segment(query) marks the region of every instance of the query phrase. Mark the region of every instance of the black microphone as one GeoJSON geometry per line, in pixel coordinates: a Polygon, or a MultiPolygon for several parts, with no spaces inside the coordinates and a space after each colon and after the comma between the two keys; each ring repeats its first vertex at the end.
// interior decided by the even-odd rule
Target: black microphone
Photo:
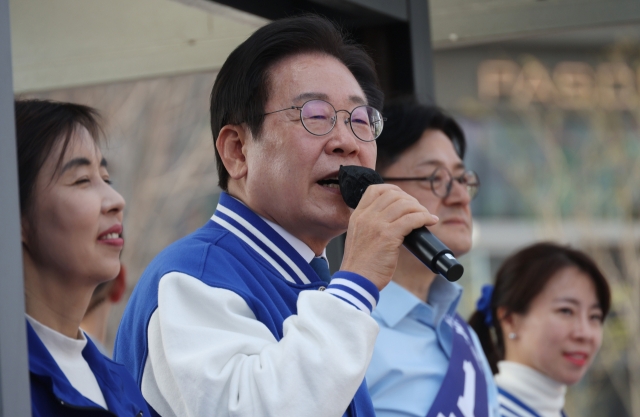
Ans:
{"type": "MultiPolygon", "coordinates": [[[[432,271],[443,276],[451,282],[457,281],[463,274],[464,268],[454,257],[452,251],[425,227],[421,227],[412,231],[405,237],[403,245],[432,271]]],[[[338,178],[341,193],[346,204],[355,210],[367,187],[373,184],[380,184],[384,182],[377,172],[369,168],[358,166],[341,166],[339,171],[338,178]]]]}

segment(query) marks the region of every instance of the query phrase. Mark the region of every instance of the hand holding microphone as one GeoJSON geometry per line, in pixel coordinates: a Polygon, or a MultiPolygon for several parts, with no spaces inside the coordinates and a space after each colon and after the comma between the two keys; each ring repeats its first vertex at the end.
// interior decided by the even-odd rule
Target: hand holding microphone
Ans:
{"type": "MultiPolygon", "coordinates": [[[[404,233],[405,229],[399,229],[402,235],[404,246],[430,269],[435,273],[440,274],[450,281],[457,281],[462,275],[464,270],[453,255],[452,251],[448,248],[434,235],[425,227],[435,224],[435,221],[418,224],[411,230],[404,233]]],[[[346,204],[350,207],[356,209],[362,200],[366,200],[367,190],[370,185],[383,184],[383,180],[377,172],[368,168],[357,166],[341,166],[339,173],[339,181],[341,193],[346,204]]],[[[405,210],[416,210],[408,201],[405,205],[405,210]]],[[[412,223],[409,221],[397,223],[407,224],[412,223]]],[[[364,204],[372,205],[368,201],[364,204]]],[[[349,231],[351,233],[351,221],[349,231]]],[[[394,220],[398,222],[399,218],[394,220]]]]}
{"type": "Polygon", "coordinates": [[[413,230],[420,227],[435,225],[439,219],[434,216],[412,196],[406,193],[396,185],[388,184],[376,184],[361,190],[359,203],[350,216],[344,254],[341,270],[354,272],[365,277],[374,283],[378,289],[384,288],[391,279],[397,266],[400,248],[406,236],[413,230]]]}

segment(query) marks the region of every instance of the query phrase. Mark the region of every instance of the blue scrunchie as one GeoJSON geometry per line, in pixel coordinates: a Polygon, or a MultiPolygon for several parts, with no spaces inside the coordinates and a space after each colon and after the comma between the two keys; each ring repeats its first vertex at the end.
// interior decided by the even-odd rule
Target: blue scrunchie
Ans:
{"type": "Polygon", "coordinates": [[[491,302],[494,289],[493,285],[488,284],[483,286],[481,290],[481,296],[478,300],[476,304],[477,310],[483,314],[485,324],[489,327],[493,326],[493,319],[491,306],[491,302]]]}

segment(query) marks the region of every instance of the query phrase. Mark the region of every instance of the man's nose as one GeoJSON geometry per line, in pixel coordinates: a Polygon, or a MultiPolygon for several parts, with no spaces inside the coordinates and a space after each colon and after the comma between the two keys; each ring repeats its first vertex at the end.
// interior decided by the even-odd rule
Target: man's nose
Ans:
{"type": "Polygon", "coordinates": [[[328,141],[325,149],[327,153],[336,154],[340,154],[344,156],[358,155],[361,146],[360,141],[355,135],[352,130],[350,124],[349,116],[347,115],[343,117],[338,113],[336,123],[333,130],[329,133],[330,137],[328,141]]]}
{"type": "Polygon", "coordinates": [[[445,204],[454,205],[458,204],[461,205],[467,205],[471,202],[471,197],[469,193],[467,185],[460,183],[457,179],[452,179],[451,187],[449,195],[444,199],[445,204]]]}

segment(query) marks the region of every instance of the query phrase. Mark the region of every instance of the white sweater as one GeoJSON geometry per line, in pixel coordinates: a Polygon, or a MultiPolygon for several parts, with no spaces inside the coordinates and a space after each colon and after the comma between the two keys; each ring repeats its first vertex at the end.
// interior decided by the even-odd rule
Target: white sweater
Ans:
{"type": "Polygon", "coordinates": [[[498,398],[501,416],[520,416],[525,417],[536,416],[525,407],[532,409],[541,417],[561,417],[565,399],[566,386],[527,366],[514,362],[502,361],[498,363],[499,372],[495,377],[495,381],[500,391],[498,398]],[[520,404],[508,395],[509,394],[519,400],[520,404]]]}

